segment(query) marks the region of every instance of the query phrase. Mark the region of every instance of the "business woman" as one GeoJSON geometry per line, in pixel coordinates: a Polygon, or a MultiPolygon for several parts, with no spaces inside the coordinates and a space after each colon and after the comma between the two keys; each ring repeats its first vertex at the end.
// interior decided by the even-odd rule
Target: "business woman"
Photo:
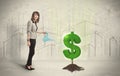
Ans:
{"type": "Polygon", "coordinates": [[[28,70],[32,70],[36,69],[32,67],[32,59],[35,53],[35,49],[36,43],[37,33],[44,34],[46,34],[46,32],[37,32],[38,28],[37,24],[39,21],[40,15],[38,11],[35,11],[32,13],[31,20],[28,21],[27,26],[27,44],[29,47],[29,53],[26,65],[25,66],[26,69],[28,70]]]}

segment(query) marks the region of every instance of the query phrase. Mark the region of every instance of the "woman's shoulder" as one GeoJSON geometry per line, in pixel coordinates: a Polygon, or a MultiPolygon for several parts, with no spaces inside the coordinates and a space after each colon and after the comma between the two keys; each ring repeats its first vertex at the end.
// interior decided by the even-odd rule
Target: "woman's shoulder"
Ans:
{"type": "Polygon", "coordinates": [[[32,25],[34,23],[30,20],[28,20],[28,25],[32,25]]]}
{"type": "Polygon", "coordinates": [[[28,23],[32,23],[32,21],[30,20],[28,20],[28,23]]]}
{"type": "Polygon", "coordinates": [[[30,20],[28,20],[27,24],[28,26],[32,26],[32,21],[30,20]]]}

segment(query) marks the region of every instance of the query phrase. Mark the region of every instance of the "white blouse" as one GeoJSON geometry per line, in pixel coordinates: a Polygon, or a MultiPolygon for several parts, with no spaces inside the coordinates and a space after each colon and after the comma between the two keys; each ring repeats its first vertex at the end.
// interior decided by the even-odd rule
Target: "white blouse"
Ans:
{"type": "Polygon", "coordinates": [[[30,19],[27,24],[27,34],[31,35],[30,36],[30,39],[36,39],[37,37],[37,25],[36,27],[35,23],[33,23],[30,19]]]}

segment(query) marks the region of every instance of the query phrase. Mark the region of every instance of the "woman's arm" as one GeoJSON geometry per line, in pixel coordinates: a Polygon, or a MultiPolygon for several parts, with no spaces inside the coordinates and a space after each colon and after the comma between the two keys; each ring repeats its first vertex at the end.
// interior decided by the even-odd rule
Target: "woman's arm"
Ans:
{"type": "Polygon", "coordinates": [[[39,34],[46,34],[46,32],[36,32],[39,34]]]}
{"type": "Polygon", "coordinates": [[[32,26],[30,21],[28,21],[27,26],[27,45],[30,46],[30,35],[32,26]]]}

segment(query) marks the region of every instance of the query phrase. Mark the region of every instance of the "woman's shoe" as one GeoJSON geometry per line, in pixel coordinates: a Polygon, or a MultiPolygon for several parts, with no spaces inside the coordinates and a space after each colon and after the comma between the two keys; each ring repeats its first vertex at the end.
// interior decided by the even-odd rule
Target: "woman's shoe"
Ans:
{"type": "Polygon", "coordinates": [[[36,69],[31,67],[31,70],[35,70],[36,69]]]}
{"type": "Polygon", "coordinates": [[[28,70],[32,70],[31,67],[29,69],[28,65],[25,65],[25,68],[28,70]]]}
{"type": "Polygon", "coordinates": [[[32,68],[30,65],[31,70],[35,70],[35,68],[32,68]]]}

